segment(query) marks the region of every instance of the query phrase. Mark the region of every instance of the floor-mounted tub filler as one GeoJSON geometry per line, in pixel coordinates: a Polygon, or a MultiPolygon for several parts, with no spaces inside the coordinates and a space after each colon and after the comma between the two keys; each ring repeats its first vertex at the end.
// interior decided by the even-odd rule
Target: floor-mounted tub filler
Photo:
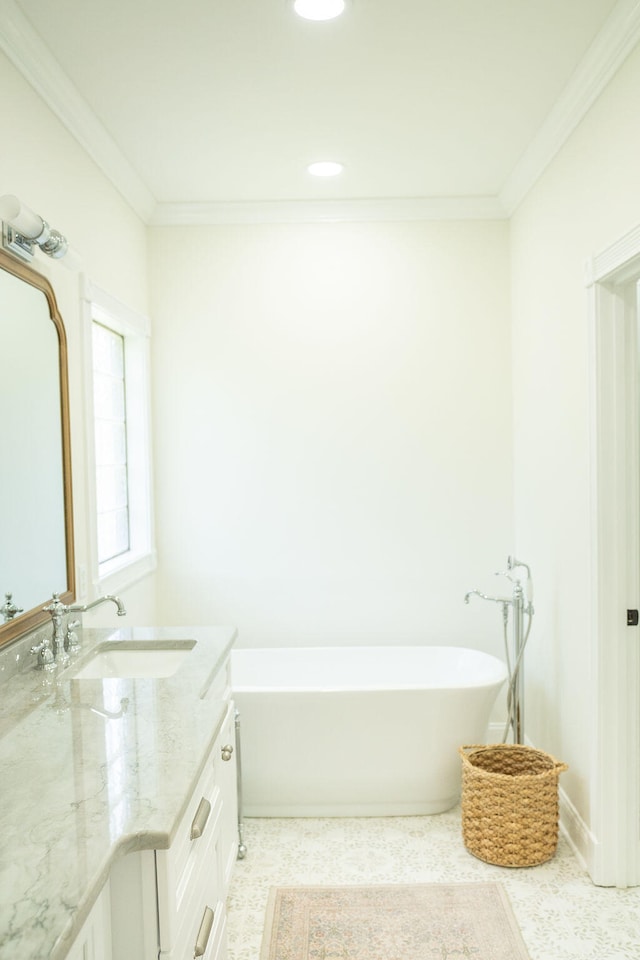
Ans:
{"type": "Polygon", "coordinates": [[[507,718],[503,736],[503,743],[511,737],[514,744],[524,744],[524,653],[531,628],[534,611],[533,604],[533,586],[530,567],[510,555],[507,559],[507,571],[503,574],[497,572],[497,576],[505,575],[512,585],[512,597],[495,597],[487,595],[478,590],[469,591],[465,596],[465,603],[469,603],[471,596],[477,596],[484,600],[499,604],[502,608],[504,647],[508,673],[507,718]],[[519,567],[525,569],[527,576],[525,588],[515,572],[519,567]],[[512,613],[512,628],[511,641],[508,636],[509,612],[510,608],[512,613]]]}
{"type": "Polygon", "coordinates": [[[237,649],[232,652],[232,687],[242,723],[243,780],[243,808],[245,816],[378,816],[440,813],[459,800],[461,781],[459,745],[484,742],[493,703],[508,674],[505,663],[488,654],[467,648],[434,646],[352,647],[237,649]]]}

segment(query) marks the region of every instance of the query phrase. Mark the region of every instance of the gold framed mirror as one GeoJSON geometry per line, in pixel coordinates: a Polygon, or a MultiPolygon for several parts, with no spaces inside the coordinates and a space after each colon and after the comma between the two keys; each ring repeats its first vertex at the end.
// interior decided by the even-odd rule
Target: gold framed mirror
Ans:
{"type": "Polygon", "coordinates": [[[43,609],[55,590],[66,604],[75,598],[75,588],[67,340],[64,325],[51,284],[45,277],[0,249],[0,349],[4,362],[0,385],[0,407],[3,450],[0,459],[0,510],[2,514],[0,549],[0,647],[22,635],[50,617],[43,609]]]}

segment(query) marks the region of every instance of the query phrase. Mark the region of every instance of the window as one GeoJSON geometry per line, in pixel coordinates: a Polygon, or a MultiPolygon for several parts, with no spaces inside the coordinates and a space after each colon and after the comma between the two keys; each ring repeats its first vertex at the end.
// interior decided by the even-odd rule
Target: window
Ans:
{"type": "Polygon", "coordinates": [[[125,385],[125,337],[95,321],[92,325],[94,428],[95,446],[97,537],[98,563],[103,564],[127,553],[130,548],[130,532],[128,499],[126,394],[125,385]]]}
{"type": "Polygon", "coordinates": [[[92,400],[88,445],[94,461],[93,482],[93,507],[90,527],[94,562],[93,579],[96,593],[122,589],[155,568],[152,519],[149,390],[149,324],[147,320],[92,285],[88,296],[90,335],[87,339],[90,356],[91,385],[88,392],[92,400]]]}

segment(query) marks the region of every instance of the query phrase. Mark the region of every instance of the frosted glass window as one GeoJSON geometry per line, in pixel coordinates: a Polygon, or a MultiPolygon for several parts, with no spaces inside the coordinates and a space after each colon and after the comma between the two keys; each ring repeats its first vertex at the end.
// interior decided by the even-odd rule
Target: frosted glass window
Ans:
{"type": "Polygon", "coordinates": [[[125,338],[114,331],[94,322],[93,331],[94,432],[95,438],[98,562],[103,563],[127,552],[130,548],[125,370],[125,338]]]}

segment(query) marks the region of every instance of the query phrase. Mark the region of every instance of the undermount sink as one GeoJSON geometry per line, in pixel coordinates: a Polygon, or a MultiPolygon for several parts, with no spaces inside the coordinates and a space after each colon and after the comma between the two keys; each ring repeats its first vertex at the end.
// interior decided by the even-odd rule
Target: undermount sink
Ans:
{"type": "Polygon", "coordinates": [[[69,675],[71,679],[144,678],[166,678],[175,674],[195,645],[197,641],[174,641],[156,644],[121,641],[101,644],[97,647],[91,658],[78,669],[72,671],[69,675]]]}

